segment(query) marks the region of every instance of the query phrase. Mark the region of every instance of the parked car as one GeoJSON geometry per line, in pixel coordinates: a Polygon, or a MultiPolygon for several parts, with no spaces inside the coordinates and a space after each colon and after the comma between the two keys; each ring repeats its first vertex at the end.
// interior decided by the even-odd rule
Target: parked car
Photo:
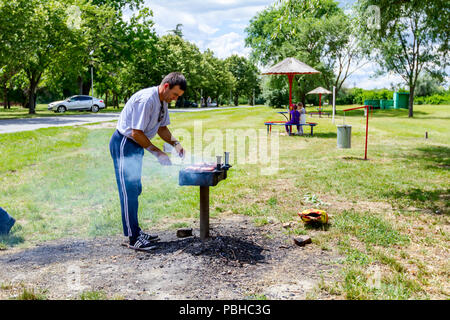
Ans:
{"type": "Polygon", "coordinates": [[[105,104],[104,104],[103,100],[94,97],[82,95],[75,95],[65,100],[57,101],[48,104],[48,110],[52,110],[55,112],[62,113],[69,110],[86,110],[94,112],[98,112],[101,109],[105,108],[105,104]]]}
{"type": "Polygon", "coordinates": [[[180,108],[196,108],[198,107],[197,103],[188,100],[184,100],[178,99],[176,102],[175,107],[180,108]]]}
{"type": "Polygon", "coordinates": [[[187,108],[191,107],[192,108],[197,108],[198,106],[198,104],[194,102],[186,100],[184,102],[184,107],[187,108]]]}

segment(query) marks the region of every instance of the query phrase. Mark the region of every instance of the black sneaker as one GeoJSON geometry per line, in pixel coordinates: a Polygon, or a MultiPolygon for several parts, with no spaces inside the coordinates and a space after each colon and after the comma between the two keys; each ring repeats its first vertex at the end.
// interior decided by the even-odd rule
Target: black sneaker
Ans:
{"type": "Polygon", "coordinates": [[[130,238],[130,242],[128,246],[129,248],[140,251],[148,251],[152,250],[156,248],[156,246],[152,245],[151,242],[146,240],[140,236],[135,240],[131,240],[130,238]]]}
{"type": "Polygon", "coordinates": [[[141,230],[139,232],[139,238],[142,238],[146,240],[151,242],[155,242],[160,240],[158,235],[153,235],[145,233],[141,230]]]}

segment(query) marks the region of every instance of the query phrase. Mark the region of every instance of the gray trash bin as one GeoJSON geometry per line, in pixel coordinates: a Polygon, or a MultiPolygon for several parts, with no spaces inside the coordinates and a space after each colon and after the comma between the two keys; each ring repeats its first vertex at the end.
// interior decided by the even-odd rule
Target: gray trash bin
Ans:
{"type": "Polygon", "coordinates": [[[337,148],[351,148],[351,125],[338,125],[337,128],[337,148]]]}

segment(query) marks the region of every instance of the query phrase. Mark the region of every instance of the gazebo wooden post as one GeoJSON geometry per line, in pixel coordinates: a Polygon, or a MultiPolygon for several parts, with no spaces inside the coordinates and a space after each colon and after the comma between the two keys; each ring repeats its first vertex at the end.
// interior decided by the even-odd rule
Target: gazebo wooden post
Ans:
{"type": "Polygon", "coordinates": [[[321,95],[323,94],[319,94],[319,118],[321,118],[321,110],[322,112],[321,107],[321,95]]]}

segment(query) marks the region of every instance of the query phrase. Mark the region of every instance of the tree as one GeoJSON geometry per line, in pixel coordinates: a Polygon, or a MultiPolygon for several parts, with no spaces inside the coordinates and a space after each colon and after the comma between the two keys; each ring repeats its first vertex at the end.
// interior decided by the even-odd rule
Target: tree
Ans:
{"type": "Polygon", "coordinates": [[[26,27],[29,22],[28,18],[33,11],[33,7],[31,2],[23,0],[16,0],[12,1],[0,1],[0,82],[3,95],[4,107],[6,108],[9,106],[8,91],[12,78],[20,71],[27,55],[26,38],[27,38],[26,27]]]}
{"type": "Polygon", "coordinates": [[[50,64],[61,55],[68,43],[73,43],[73,35],[66,23],[66,6],[57,1],[45,0],[31,0],[27,1],[21,0],[12,0],[7,3],[2,3],[0,10],[2,29],[2,43],[7,49],[12,58],[1,58],[7,66],[6,70],[24,70],[28,81],[28,90],[27,90],[29,113],[31,114],[35,113],[35,102],[36,90],[43,73],[50,64]]]}
{"type": "Polygon", "coordinates": [[[430,96],[434,94],[438,94],[444,91],[444,89],[441,85],[441,81],[440,81],[434,77],[427,73],[426,73],[419,75],[419,76],[416,83],[415,94],[416,97],[425,96],[430,96]]]}
{"type": "Polygon", "coordinates": [[[202,55],[203,58],[201,66],[204,81],[201,85],[203,91],[204,97],[211,96],[213,100],[217,101],[217,105],[221,105],[221,97],[226,96],[233,87],[236,80],[231,72],[227,69],[225,61],[215,57],[213,52],[208,48],[202,55]]]}
{"type": "Polygon", "coordinates": [[[250,100],[253,96],[254,90],[259,90],[259,82],[258,77],[259,71],[255,65],[245,58],[237,55],[233,55],[224,60],[226,64],[228,70],[231,72],[235,79],[236,83],[233,90],[234,104],[237,106],[239,103],[239,96],[244,95],[250,100]]]}
{"type": "Polygon", "coordinates": [[[181,38],[183,38],[182,27],[184,25],[180,24],[177,24],[175,29],[169,31],[173,34],[180,37],[181,38]]]}
{"type": "Polygon", "coordinates": [[[368,56],[376,60],[380,68],[379,72],[393,72],[401,76],[409,88],[410,95],[409,100],[409,117],[413,117],[413,109],[415,90],[419,76],[424,70],[435,77],[442,78],[446,74],[445,69],[448,65],[448,45],[449,31],[448,26],[450,7],[448,1],[437,0],[433,1],[423,1],[415,0],[407,1],[377,0],[360,0],[356,6],[359,16],[361,28],[360,37],[364,39],[365,48],[368,56]],[[375,28],[367,22],[378,9],[380,13],[379,25],[375,28]]]}
{"type": "Polygon", "coordinates": [[[249,26],[246,30],[247,34],[246,45],[252,48],[251,58],[266,65],[278,62],[287,57],[295,57],[321,72],[320,76],[297,76],[294,88],[294,94],[305,103],[306,99],[306,93],[317,86],[324,86],[330,88],[333,84],[339,90],[351,74],[363,65],[360,62],[362,56],[355,37],[352,32],[352,20],[338,6],[337,2],[330,0],[292,0],[288,1],[279,1],[277,5],[271,7],[261,12],[252,19],[249,26]]]}

